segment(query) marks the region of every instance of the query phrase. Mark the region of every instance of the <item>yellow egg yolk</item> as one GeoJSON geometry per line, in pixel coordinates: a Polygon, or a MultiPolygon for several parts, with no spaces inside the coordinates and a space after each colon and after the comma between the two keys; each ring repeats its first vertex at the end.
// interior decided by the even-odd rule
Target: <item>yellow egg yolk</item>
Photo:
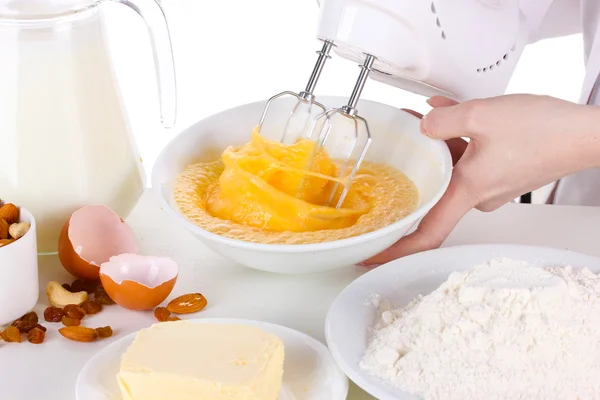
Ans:
{"type": "Polygon", "coordinates": [[[338,166],[323,149],[316,152],[316,143],[305,138],[292,145],[286,145],[266,139],[254,129],[250,142],[240,147],[229,147],[223,152],[221,157],[224,168],[216,184],[209,193],[206,203],[206,210],[215,217],[271,231],[284,231],[301,232],[344,228],[354,225],[358,218],[369,211],[370,203],[368,194],[370,185],[369,180],[356,180],[350,187],[342,208],[336,209],[335,205],[343,187],[343,180],[338,179],[338,166]]]}

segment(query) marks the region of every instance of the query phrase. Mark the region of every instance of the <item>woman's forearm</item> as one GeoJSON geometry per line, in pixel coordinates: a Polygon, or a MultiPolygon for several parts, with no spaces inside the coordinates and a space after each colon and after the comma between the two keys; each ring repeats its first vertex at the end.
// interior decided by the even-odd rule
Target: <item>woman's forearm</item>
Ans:
{"type": "Polygon", "coordinates": [[[579,144],[582,167],[581,169],[596,168],[600,168],[600,106],[594,106],[586,105],[581,107],[581,112],[579,115],[580,120],[576,125],[578,128],[579,144]]]}

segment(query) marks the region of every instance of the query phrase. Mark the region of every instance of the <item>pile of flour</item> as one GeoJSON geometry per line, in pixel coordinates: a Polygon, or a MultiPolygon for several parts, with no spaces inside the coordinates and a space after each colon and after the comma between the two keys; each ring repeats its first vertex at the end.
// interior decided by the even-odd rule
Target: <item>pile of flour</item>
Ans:
{"type": "Polygon", "coordinates": [[[454,273],[435,291],[414,301],[403,309],[392,309],[387,301],[379,302],[380,316],[370,335],[368,349],[359,367],[387,381],[392,386],[415,394],[427,400],[514,399],[536,399],[585,400],[600,399],[600,277],[586,269],[566,267],[542,269],[513,260],[497,259],[460,273],[454,273]]]}

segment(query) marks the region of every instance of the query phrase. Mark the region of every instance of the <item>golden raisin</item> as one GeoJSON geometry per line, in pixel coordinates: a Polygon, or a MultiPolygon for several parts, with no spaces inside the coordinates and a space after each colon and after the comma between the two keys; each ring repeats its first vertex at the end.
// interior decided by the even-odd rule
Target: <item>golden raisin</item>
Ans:
{"type": "Polygon", "coordinates": [[[44,332],[48,331],[47,330],[47,328],[39,324],[37,324],[34,328],[34,329],[36,328],[42,330],[44,332]]]}
{"type": "Polygon", "coordinates": [[[110,305],[115,304],[114,302],[108,295],[104,289],[101,285],[99,285],[95,288],[94,295],[94,300],[99,303],[103,305],[110,305]]]}
{"type": "Polygon", "coordinates": [[[179,321],[182,319],[176,316],[171,316],[166,320],[169,321],[179,321]]]}
{"type": "Polygon", "coordinates": [[[63,315],[64,317],[64,313],[63,309],[57,307],[49,306],[44,312],[44,319],[48,322],[61,322],[63,315]]]}
{"type": "Polygon", "coordinates": [[[88,294],[92,294],[100,283],[98,280],[91,280],[77,279],[71,283],[71,291],[74,292],[86,291],[88,294]]]}
{"type": "Polygon", "coordinates": [[[38,322],[38,318],[37,314],[33,311],[31,311],[20,318],[16,320],[11,325],[15,327],[22,333],[26,333],[30,330],[33,329],[38,322]]]}
{"type": "Polygon", "coordinates": [[[7,329],[0,333],[0,338],[1,336],[3,340],[7,342],[22,342],[21,333],[18,328],[14,326],[11,326],[7,328],[7,329]]]}
{"type": "Polygon", "coordinates": [[[78,326],[81,324],[81,320],[79,319],[67,317],[66,314],[62,319],[62,321],[63,325],[68,326],[78,326]]]}
{"type": "Polygon", "coordinates": [[[165,307],[159,307],[154,310],[154,315],[156,319],[160,322],[162,322],[167,321],[171,314],[165,307]]]}
{"type": "Polygon", "coordinates": [[[101,304],[96,301],[85,301],[81,306],[81,307],[85,313],[86,314],[90,315],[100,313],[98,312],[102,311],[103,307],[101,304]]]}
{"type": "Polygon", "coordinates": [[[111,337],[113,333],[112,328],[109,326],[105,326],[107,327],[100,327],[95,329],[97,334],[99,338],[104,338],[111,337]]]}
{"type": "Polygon", "coordinates": [[[70,290],[72,290],[70,285],[68,283],[64,283],[63,285],[62,283],[62,287],[66,290],[70,292],[72,291],[70,290]]]}
{"type": "Polygon", "coordinates": [[[85,315],[85,312],[80,306],[73,304],[68,304],[63,308],[64,312],[64,315],[69,318],[82,320],[85,315]]]}
{"type": "Polygon", "coordinates": [[[37,327],[35,327],[27,333],[27,340],[31,343],[36,344],[40,344],[44,341],[45,335],[45,331],[37,327]]]}

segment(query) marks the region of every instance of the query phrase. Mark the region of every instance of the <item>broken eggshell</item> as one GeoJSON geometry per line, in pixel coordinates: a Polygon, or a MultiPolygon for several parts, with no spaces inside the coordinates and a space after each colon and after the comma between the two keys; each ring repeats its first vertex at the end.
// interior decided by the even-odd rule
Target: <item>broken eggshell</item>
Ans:
{"type": "Polygon", "coordinates": [[[133,254],[122,254],[110,258],[108,262],[103,263],[100,268],[100,279],[107,294],[114,302],[127,309],[140,311],[153,309],[165,300],[174,288],[178,275],[178,266],[176,262],[166,257],[145,256],[133,254]]]}
{"type": "Polygon", "coordinates": [[[107,207],[98,205],[84,207],[73,213],[62,229],[59,239],[58,250],[59,259],[66,270],[77,277],[96,281],[99,277],[99,269],[101,264],[106,262],[113,256],[126,253],[137,253],[139,248],[132,230],[116,213],[107,207]]]}

